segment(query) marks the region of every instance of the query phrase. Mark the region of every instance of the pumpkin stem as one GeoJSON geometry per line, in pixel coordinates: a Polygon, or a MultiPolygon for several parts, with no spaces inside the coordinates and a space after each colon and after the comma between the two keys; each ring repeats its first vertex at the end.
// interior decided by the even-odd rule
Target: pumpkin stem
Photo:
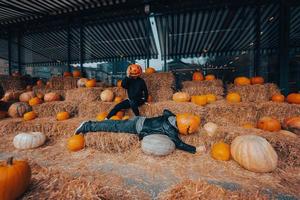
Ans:
{"type": "Polygon", "coordinates": [[[14,164],[13,163],[13,157],[9,157],[7,160],[7,164],[10,165],[14,164]]]}

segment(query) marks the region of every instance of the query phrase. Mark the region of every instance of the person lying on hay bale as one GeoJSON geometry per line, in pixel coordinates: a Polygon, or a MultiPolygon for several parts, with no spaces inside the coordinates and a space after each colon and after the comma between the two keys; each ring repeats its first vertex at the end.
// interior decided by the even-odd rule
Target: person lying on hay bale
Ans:
{"type": "Polygon", "coordinates": [[[85,134],[89,132],[97,132],[101,131],[108,132],[123,132],[133,134],[137,134],[139,137],[141,139],[146,136],[154,134],[160,134],[168,136],[174,143],[178,149],[192,153],[196,153],[196,147],[187,144],[182,141],[179,137],[179,131],[177,125],[176,115],[170,111],[165,109],[162,115],[157,117],[149,118],[139,116],[129,120],[115,120],[93,121],[85,121],[76,129],[75,134],[81,134],[79,133],[85,134]]]}
{"type": "Polygon", "coordinates": [[[115,115],[119,110],[131,108],[135,115],[140,116],[138,107],[144,104],[148,98],[148,92],[147,87],[145,81],[139,76],[142,74],[142,70],[139,64],[132,64],[128,66],[127,71],[127,75],[122,81],[121,86],[125,89],[127,90],[128,95],[128,99],[125,100],[116,105],[109,113],[107,117],[108,119],[115,115]]]}

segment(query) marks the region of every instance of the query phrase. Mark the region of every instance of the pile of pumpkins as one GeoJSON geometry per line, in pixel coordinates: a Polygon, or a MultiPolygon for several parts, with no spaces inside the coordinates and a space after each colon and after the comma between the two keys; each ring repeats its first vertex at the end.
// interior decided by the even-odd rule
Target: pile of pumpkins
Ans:
{"type": "Polygon", "coordinates": [[[212,103],[216,101],[217,99],[217,97],[213,94],[200,95],[190,96],[188,93],[184,92],[178,92],[174,93],[172,98],[173,100],[174,101],[179,103],[182,102],[191,102],[197,105],[204,106],[204,105],[212,103]]]}
{"type": "Polygon", "coordinates": [[[197,71],[196,70],[193,74],[192,79],[194,81],[205,81],[203,80],[209,81],[216,80],[216,79],[215,75],[211,74],[209,74],[205,76],[201,73],[203,72],[197,71]]]}

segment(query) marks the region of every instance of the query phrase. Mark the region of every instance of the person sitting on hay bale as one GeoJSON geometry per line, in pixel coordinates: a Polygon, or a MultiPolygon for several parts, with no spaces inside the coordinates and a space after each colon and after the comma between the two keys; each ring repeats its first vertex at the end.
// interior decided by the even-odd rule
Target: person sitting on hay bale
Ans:
{"type": "Polygon", "coordinates": [[[81,134],[79,133],[85,134],[89,132],[97,132],[101,131],[108,132],[123,132],[138,135],[140,139],[146,136],[154,134],[160,134],[168,136],[174,143],[178,149],[192,153],[196,153],[196,147],[187,144],[182,141],[179,137],[179,131],[177,127],[176,115],[170,111],[165,109],[162,115],[157,117],[148,118],[139,116],[129,120],[115,120],[93,121],[85,121],[76,129],[75,134],[81,134]]]}
{"type": "Polygon", "coordinates": [[[127,75],[122,81],[121,86],[125,89],[127,90],[128,95],[128,99],[125,100],[116,105],[109,113],[107,117],[108,119],[115,115],[119,110],[131,108],[135,115],[140,116],[138,107],[142,105],[147,101],[148,97],[148,90],[145,81],[139,76],[142,74],[142,70],[139,64],[132,64],[128,66],[127,71],[127,75]]]}

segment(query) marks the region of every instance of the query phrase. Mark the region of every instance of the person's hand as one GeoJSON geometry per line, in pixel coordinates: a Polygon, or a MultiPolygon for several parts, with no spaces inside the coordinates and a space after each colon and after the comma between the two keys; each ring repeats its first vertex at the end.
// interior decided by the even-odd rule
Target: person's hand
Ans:
{"type": "Polygon", "coordinates": [[[129,66],[126,71],[126,75],[129,79],[130,77],[129,66]]]}

